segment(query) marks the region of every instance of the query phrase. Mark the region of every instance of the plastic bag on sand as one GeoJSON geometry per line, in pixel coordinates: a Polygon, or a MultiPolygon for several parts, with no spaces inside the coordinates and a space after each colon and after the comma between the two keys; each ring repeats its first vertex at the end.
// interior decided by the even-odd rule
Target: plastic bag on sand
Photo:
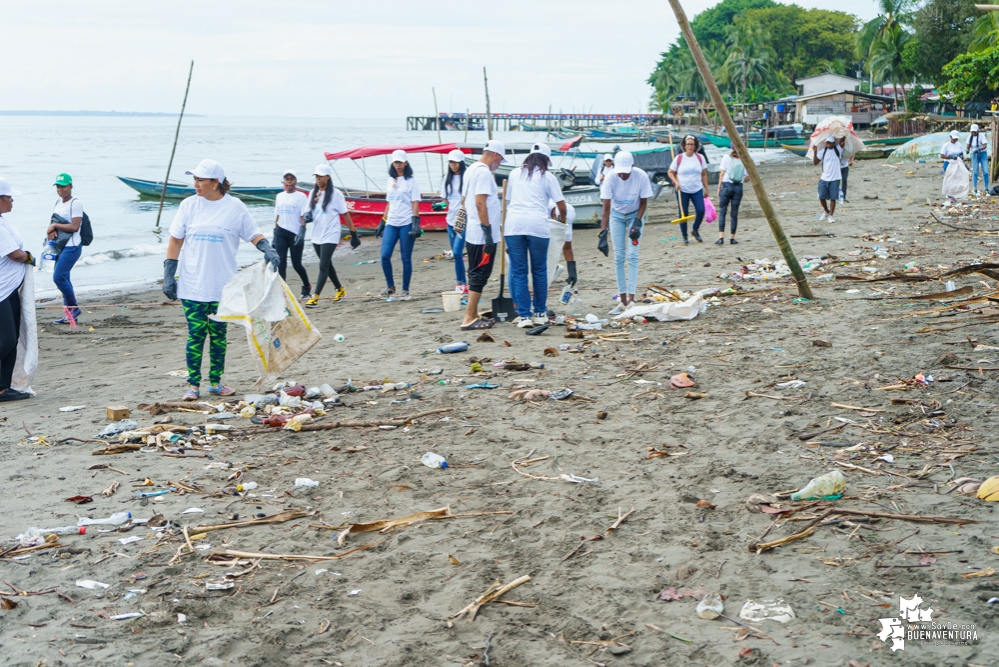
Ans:
{"type": "Polygon", "coordinates": [[[847,157],[851,157],[865,148],[863,141],[858,137],[853,128],[851,119],[844,116],[830,116],[817,124],[811,136],[809,149],[806,155],[809,160],[813,158],[817,147],[823,146],[828,136],[832,136],[838,139],[846,138],[845,144],[842,148],[843,154],[847,157]]]}
{"type": "Polygon", "coordinates": [[[33,277],[34,271],[27,268],[20,290],[21,312],[21,318],[15,365],[12,377],[11,387],[19,391],[25,392],[33,396],[36,395],[30,385],[36,373],[38,362],[38,350],[33,277]]]}
{"type": "Polygon", "coordinates": [[[302,356],[321,339],[321,334],[310,322],[291,291],[277,273],[267,268],[266,262],[261,261],[239,272],[224,287],[217,314],[210,317],[215,321],[238,324],[246,328],[249,348],[261,377],[255,385],[258,389],[273,382],[295,361],[302,356]]]}
{"type": "Polygon", "coordinates": [[[683,302],[663,302],[651,304],[632,304],[624,311],[613,319],[624,319],[636,317],[654,318],[659,321],[692,320],[707,308],[702,294],[698,293],[683,302]]]}
{"type": "Polygon", "coordinates": [[[704,210],[705,208],[704,222],[711,223],[717,221],[718,217],[717,211],[714,205],[711,201],[709,197],[704,197],[704,210]]]}
{"type": "Polygon", "coordinates": [[[565,240],[567,226],[554,220],[549,220],[549,226],[551,235],[549,241],[547,259],[547,273],[549,286],[554,281],[558,270],[558,263],[562,256],[563,247],[565,240]]]}
{"type": "Polygon", "coordinates": [[[950,161],[943,178],[942,193],[945,196],[961,199],[967,198],[969,191],[970,173],[963,160],[959,159],[950,161]]]}

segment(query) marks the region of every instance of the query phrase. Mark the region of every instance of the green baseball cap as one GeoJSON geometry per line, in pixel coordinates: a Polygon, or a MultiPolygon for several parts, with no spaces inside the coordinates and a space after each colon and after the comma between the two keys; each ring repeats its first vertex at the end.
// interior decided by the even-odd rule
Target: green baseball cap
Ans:
{"type": "Polygon", "coordinates": [[[63,186],[72,185],[73,183],[72,177],[67,173],[62,173],[57,176],[54,185],[59,186],[63,186]]]}

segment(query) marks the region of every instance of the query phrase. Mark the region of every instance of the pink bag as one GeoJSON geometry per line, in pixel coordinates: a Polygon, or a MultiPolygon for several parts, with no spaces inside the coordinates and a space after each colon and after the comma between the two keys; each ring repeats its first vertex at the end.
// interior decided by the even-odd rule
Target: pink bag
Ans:
{"type": "Polygon", "coordinates": [[[704,221],[708,223],[712,223],[718,220],[718,215],[715,207],[709,198],[705,196],[704,200],[704,204],[705,212],[704,221]]]}

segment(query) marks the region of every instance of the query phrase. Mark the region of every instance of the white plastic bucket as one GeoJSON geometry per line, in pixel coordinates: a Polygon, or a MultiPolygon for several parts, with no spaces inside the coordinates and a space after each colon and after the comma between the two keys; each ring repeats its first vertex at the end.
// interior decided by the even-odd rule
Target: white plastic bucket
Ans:
{"type": "Polygon", "coordinates": [[[443,302],[443,308],[445,312],[455,312],[460,311],[463,294],[455,292],[443,292],[441,294],[443,302]]]}

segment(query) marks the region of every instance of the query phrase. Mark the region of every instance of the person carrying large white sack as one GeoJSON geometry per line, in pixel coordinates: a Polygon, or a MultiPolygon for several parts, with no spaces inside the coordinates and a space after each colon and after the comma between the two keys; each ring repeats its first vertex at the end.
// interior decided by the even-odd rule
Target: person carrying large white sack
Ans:
{"type": "Polygon", "coordinates": [[[30,276],[26,269],[27,265],[35,265],[35,260],[31,253],[23,249],[23,240],[4,214],[9,213],[13,207],[13,198],[22,193],[12,189],[5,178],[0,177],[0,402],[22,400],[32,397],[30,391],[21,391],[12,387],[18,360],[18,348],[21,341],[24,310],[27,305],[33,310],[33,288],[27,295],[23,288],[26,282],[31,285],[30,276]],[[24,299],[28,299],[31,304],[24,304],[24,299]]]}

